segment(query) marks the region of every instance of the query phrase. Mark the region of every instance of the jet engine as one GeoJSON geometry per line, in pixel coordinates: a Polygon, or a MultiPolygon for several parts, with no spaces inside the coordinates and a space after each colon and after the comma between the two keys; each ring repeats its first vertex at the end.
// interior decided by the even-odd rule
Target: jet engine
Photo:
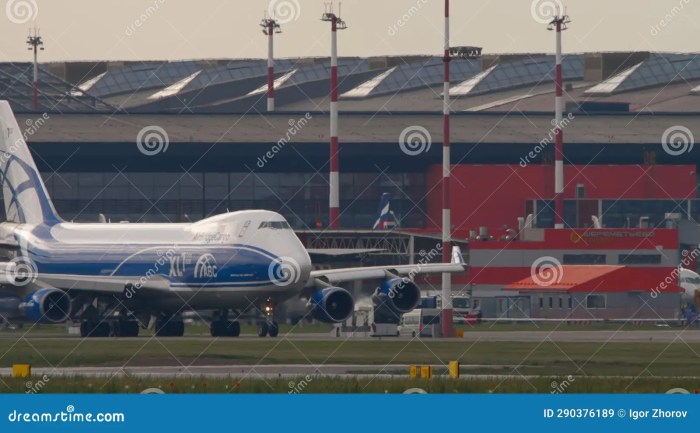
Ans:
{"type": "Polygon", "coordinates": [[[327,287],[314,293],[309,300],[308,305],[314,318],[325,323],[339,323],[345,321],[352,313],[354,309],[354,301],[352,295],[345,289],[338,287],[327,287]]]}
{"type": "Polygon", "coordinates": [[[70,317],[71,309],[71,300],[67,293],[61,290],[53,288],[44,288],[35,291],[26,297],[23,303],[20,304],[20,309],[28,319],[38,323],[60,323],[65,321],[70,317]]]}
{"type": "Polygon", "coordinates": [[[402,314],[412,311],[419,304],[421,295],[420,290],[414,282],[407,278],[393,278],[385,281],[380,287],[378,287],[372,297],[374,305],[375,322],[380,323],[399,323],[402,314]]]}

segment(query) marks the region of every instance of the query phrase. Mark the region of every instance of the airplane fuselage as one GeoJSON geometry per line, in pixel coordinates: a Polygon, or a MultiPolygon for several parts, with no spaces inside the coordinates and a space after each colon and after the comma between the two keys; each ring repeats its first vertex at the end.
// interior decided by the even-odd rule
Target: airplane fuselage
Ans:
{"type": "MultiPolygon", "coordinates": [[[[71,276],[124,279],[129,281],[123,292],[112,294],[130,307],[177,311],[193,309],[227,309],[257,306],[266,299],[280,301],[298,295],[309,279],[311,263],[308,253],[281,215],[267,211],[239,211],[215,216],[195,223],[179,224],[132,223],[73,223],[61,222],[52,226],[42,225],[13,225],[2,227],[2,231],[12,233],[22,256],[29,258],[38,273],[51,282],[51,276],[64,278],[71,276]]],[[[33,284],[40,287],[42,281],[38,280],[33,284]]],[[[70,286],[58,288],[70,291],[70,286]]]]}

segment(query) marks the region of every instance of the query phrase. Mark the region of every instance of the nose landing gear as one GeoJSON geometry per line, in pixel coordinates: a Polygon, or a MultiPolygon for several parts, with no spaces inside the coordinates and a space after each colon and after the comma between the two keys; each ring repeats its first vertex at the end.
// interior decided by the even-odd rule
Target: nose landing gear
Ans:
{"type": "Polygon", "coordinates": [[[259,337],[264,337],[269,335],[271,337],[277,337],[279,333],[279,325],[274,319],[275,303],[271,301],[269,298],[263,306],[261,310],[263,314],[261,320],[258,324],[257,333],[259,337]]]}

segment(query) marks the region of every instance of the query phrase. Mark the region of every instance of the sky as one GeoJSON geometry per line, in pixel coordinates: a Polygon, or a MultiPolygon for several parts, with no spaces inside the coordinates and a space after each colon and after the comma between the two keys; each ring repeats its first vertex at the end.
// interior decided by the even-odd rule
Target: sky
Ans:
{"type": "MultiPolygon", "coordinates": [[[[40,61],[111,60],[169,60],[215,58],[262,58],[267,56],[267,43],[258,24],[266,11],[275,11],[284,31],[275,40],[276,57],[329,56],[330,47],[330,25],[320,20],[326,1],[319,0],[0,0],[0,61],[27,61],[32,59],[25,42],[30,27],[38,27],[45,43],[40,61]]],[[[700,52],[700,0],[570,0],[563,3],[572,21],[564,37],[564,52],[636,51],[700,52]]],[[[341,56],[369,56],[424,54],[440,54],[443,44],[443,0],[343,0],[342,16],[349,28],[339,33],[339,52],[341,56]]],[[[554,52],[554,37],[544,23],[552,10],[564,0],[452,0],[452,45],[470,45],[483,47],[483,53],[554,52]]]]}

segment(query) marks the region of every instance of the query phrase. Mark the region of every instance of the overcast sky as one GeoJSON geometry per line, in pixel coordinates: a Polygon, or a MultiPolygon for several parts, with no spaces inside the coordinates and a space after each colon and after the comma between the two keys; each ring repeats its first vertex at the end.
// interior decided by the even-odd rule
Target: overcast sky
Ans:
{"type": "MultiPolygon", "coordinates": [[[[280,57],[325,56],[329,54],[329,25],[320,21],[325,2],[320,0],[0,0],[0,33],[2,61],[30,60],[31,56],[24,45],[28,30],[35,22],[44,38],[46,51],[40,55],[43,61],[82,60],[121,60],[227,58],[260,58],[266,56],[266,42],[258,25],[266,9],[276,9],[284,31],[276,40],[276,54],[280,57]]],[[[565,35],[564,50],[570,52],[597,51],[647,51],[700,52],[700,0],[571,0],[565,3],[572,22],[565,35]]],[[[344,56],[439,54],[442,46],[443,0],[344,0],[342,7],[342,17],[350,27],[339,35],[339,53],[344,56]]],[[[486,53],[523,52],[553,52],[554,38],[542,22],[552,6],[562,0],[453,0],[452,21],[452,45],[481,45],[486,53]]]]}

